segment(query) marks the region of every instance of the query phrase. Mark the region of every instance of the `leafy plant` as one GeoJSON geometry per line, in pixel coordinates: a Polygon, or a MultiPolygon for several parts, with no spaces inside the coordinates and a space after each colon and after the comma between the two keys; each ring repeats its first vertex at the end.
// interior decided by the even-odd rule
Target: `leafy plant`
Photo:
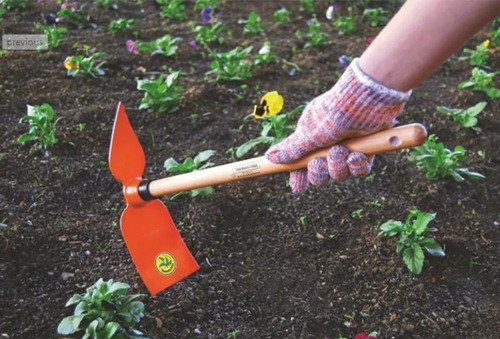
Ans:
{"type": "Polygon", "coordinates": [[[326,44],[328,40],[328,37],[326,33],[320,31],[321,24],[320,23],[316,18],[313,18],[308,21],[308,31],[306,35],[307,40],[308,40],[304,47],[306,48],[313,47],[317,47],[326,44]]]}
{"type": "Polygon", "coordinates": [[[355,20],[352,9],[352,7],[348,7],[349,16],[339,16],[335,21],[334,19],[333,24],[338,30],[340,35],[346,35],[355,33],[356,29],[355,20]]]}
{"type": "Polygon", "coordinates": [[[252,64],[248,57],[252,49],[252,46],[243,49],[239,46],[227,52],[211,52],[210,55],[212,59],[210,64],[211,70],[206,73],[206,76],[215,76],[216,80],[243,80],[251,77],[252,75],[251,70],[252,64]]]}
{"type": "Polygon", "coordinates": [[[166,17],[171,19],[182,20],[186,19],[185,9],[185,5],[183,0],[155,0],[161,7],[161,16],[166,17]]]}
{"type": "Polygon", "coordinates": [[[446,148],[444,144],[437,142],[435,135],[430,135],[425,142],[425,143],[417,147],[409,153],[408,159],[412,162],[416,163],[418,168],[424,171],[427,178],[432,180],[445,178],[451,176],[458,182],[464,182],[464,176],[467,176],[473,179],[480,179],[485,178],[482,174],[470,171],[468,168],[459,168],[458,166],[467,159],[465,149],[459,145],[455,146],[454,150],[452,151],[446,148]]]}
{"type": "Polygon", "coordinates": [[[138,42],[137,47],[140,52],[151,53],[151,55],[156,55],[171,56],[175,54],[178,48],[177,43],[183,39],[177,37],[173,38],[169,34],[157,39],[150,42],[138,42]]]}
{"type": "Polygon", "coordinates": [[[81,55],[72,56],[65,58],[64,65],[67,70],[67,75],[72,77],[76,77],[86,75],[90,75],[94,77],[98,76],[102,76],[106,73],[102,68],[104,61],[98,63],[98,59],[104,57],[106,54],[103,52],[95,52],[87,56],[81,55]]]}
{"type": "Polygon", "coordinates": [[[376,8],[368,8],[363,11],[363,17],[366,18],[371,27],[375,27],[379,26],[381,24],[385,24],[388,20],[388,11],[387,11],[380,7],[376,8]]]}
{"type": "Polygon", "coordinates": [[[133,19],[120,18],[116,20],[112,20],[109,25],[109,31],[113,33],[113,34],[117,32],[130,32],[134,29],[138,22],[138,20],[134,19],[133,19]]]}
{"type": "Polygon", "coordinates": [[[196,34],[195,39],[198,44],[206,46],[212,42],[216,42],[223,45],[224,39],[220,34],[226,29],[222,23],[218,22],[212,22],[211,26],[201,26],[199,25],[195,26],[191,24],[192,31],[196,34]]]}
{"type": "Polygon", "coordinates": [[[268,64],[272,62],[276,61],[276,56],[272,51],[271,47],[271,43],[268,41],[266,41],[263,46],[258,52],[258,53],[255,57],[254,63],[255,65],[268,64]]]}
{"type": "Polygon", "coordinates": [[[63,319],[59,324],[57,330],[59,334],[66,335],[84,331],[83,338],[144,338],[143,333],[134,328],[144,316],[144,304],[137,299],[145,295],[139,294],[127,294],[130,287],[128,284],[121,282],[116,282],[111,279],[107,281],[99,280],[95,284],[87,288],[85,293],[79,294],[75,294],[66,302],[66,307],[75,305],[74,314],[63,319]]]}
{"type": "Polygon", "coordinates": [[[44,149],[48,149],[57,143],[58,140],[56,136],[56,125],[60,118],[55,121],[55,113],[51,105],[44,103],[39,106],[27,106],[27,114],[20,119],[19,123],[27,122],[29,126],[28,132],[18,137],[17,142],[24,145],[27,141],[33,141],[44,149]]]}
{"type": "Polygon", "coordinates": [[[493,46],[496,47],[500,46],[500,27],[494,29],[490,32],[491,40],[493,46]]]}
{"type": "Polygon", "coordinates": [[[85,26],[85,25],[88,21],[88,16],[85,16],[81,9],[82,8],[62,8],[58,11],[57,16],[63,20],[61,21],[66,21],[80,28],[85,26]]]}
{"type": "Polygon", "coordinates": [[[301,113],[305,107],[304,105],[300,105],[288,113],[275,115],[263,119],[261,125],[261,132],[259,137],[249,140],[237,148],[235,157],[240,158],[247,154],[251,150],[259,145],[266,145],[271,146],[278,143],[294,131],[295,127],[293,120],[297,114],[301,113]]]}
{"type": "MultiPolygon", "coordinates": [[[[174,158],[170,158],[165,161],[164,166],[167,172],[177,174],[188,173],[210,167],[214,164],[208,161],[210,158],[215,155],[216,152],[212,150],[207,150],[197,154],[194,159],[190,157],[186,158],[182,163],[177,162],[174,158]]],[[[212,194],[215,190],[211,187],[203,187],[205,188],[196,189],[186,192],[180,192],[171,196],[170,199],[174,199],[179,196],[183,194],[189,194],[191,197],[208,195],[212,194]]]]}
{"type": "Polygon", "coordinates": [[[496,75],[500,72],[495,72],[489,73],[483,70],[475,67],[472,71],[472,75],[470,79],[459,84],[457,88],[463,89],[472,87],[473,90],[485,92],[490,98],[495,99],[500,98],[500,89],[495,87],[494,86],[494,79],[496,75]]]}
{"type": "Polygon", "coordinates": [[[0,0],[0,6],[8,10],[23,9],[25,8],[27,4],[27,0],[0,0]]]}
{"type": "Polygon", "coordinates": [[[195,10],[200,10],[207,7],[211,7],[215,9],[218,5],[219,4],[219,0],[196,0],[194,7],[195,10]]]}
{"type": "Polygon", "coordinates": [[[290,13],[286,8],[282,8],[274,12],[273,16],[275,20],[284,25],[286,25],[290,23],[290,13]]]}
{"type": "Polygon", "coordinates": [[[392,237],[397,235],[399,238],[396,247],[396,251],[399,255],[401,252],[405,264],[412,274],[417,274],[421,273],[425,259],[423,249],[433,256],[444,256],[445,252],[434,238],[427,236],[428,233],[437,231],[437,229],[428,227],[428,224],[435,219],[435,214],[431,214],[415,209],[409,212],[405,224],[399,221],[391,220],[387,221],[381,225],[379,235],[392,237]]]}
{"type": "Polygon", "coordinates": [[[479,102],[479,103],[471,107],[463,109],[456,109],[450,108],[443,106],[438,106],[436,109],[440,112],[445,114],[450,117],[454,121],[460,123],[462,126],[467,128],[476,126],[477,122],[476,116],[483,111],[487,104],[486,102],[479,102]]]}
{"type": "Polygon", "coordinates": [[[464,48],[463,53],[464,51],[464,55],[458,59],[463,60],[469,60],[470,65],[475,66],[485,66],[488,60],[489,56],[489,52],[488,48],[489,44],[489,40],[485,40],[482,44],[477,45],[475,50],[464,48]]]}
{"type": "Polygon", "coordinates": [[[1,24],[3,19],[2,18],[6,12],[6,9],[4,7],[0,6],[0,24],[1,24]]]}
{"type": "Polygon", "coordinates": [[[314,12],[314,0],[300,0],[300,10],[306,12],[310,14],[313,14],[314,12]]]}
{"type": "Polygon", "coordinates": [[[244,29],[244,33],[253,34],[259,34],[264,31],[263,30],[260,17],[256,12],[252,11],[253,12],[250,12],[247,19],[245,20],[242,19],[238,20],[239,25],[240,24],[245,24],[244,29]]]}
{"type": "Polygon", "coordinates": [[[168,113],[176,111],[178,108],[178,104],[181,98],[183,88],[177,81],[181,73],[180,71],[175,71],[166,76],[162,75],[156,79],[151,80],[145,79],[137,81],[137,89],[145,92],[144,96],[141,101],[139,109],[145,109],[168,113]]]}
{"type": "Polygon", "coordinates": [[[51,48],[55,48],[59,46],[65,39],[65,37],[67,33],[67,29],[63,27],[50,26],[44,25],[41,23],[36,23],[35,26],[38,30],[40,30],[46,35],[47,35],[48,42],[48,46],[51,48]]]}

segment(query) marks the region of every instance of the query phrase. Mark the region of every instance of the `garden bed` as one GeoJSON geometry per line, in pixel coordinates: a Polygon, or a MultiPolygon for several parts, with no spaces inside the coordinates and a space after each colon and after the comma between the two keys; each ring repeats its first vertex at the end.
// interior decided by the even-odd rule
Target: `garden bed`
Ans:
{"type": "MultiPolygon", "coordinates": [[[[290,194],[284,174],[217,187],[211,196],[165,200],[183,238],[201,266],[199,271],[156,297],[145,297],[146,315],[140,326],[149,337],[207,336],[225,337],[235,330],[242,337],[350,337],[359,332],[379,331],[382,337],[495,337],[498,333],[498,254],[495,250],[499,221],[499,105],[482,93],[457,89],[457,84],[469,77],[471,67],[456,54],[420,87],[416,88],[399,123],[421,122],[447,146],[463,145],[469,154],[468,167],[485,175],[485,180],[458,182],[452,180],[430,181],[407,158],[406,151],[378,155],[373,176],[310,190],[300,195],[290,194]],[[379,225],[389,219],[403,220],[412,207],[435,214],[436,238],[446,251],[445,258],[427,258],[421,275],[410,274],[396,253],[394,240],[377,237],[379,225]],[[479,131],[462,128],[437,111],[435,106],[468,107],[482,100],[489,104],[479,117],[479,131]]],[[[87,0],[85,8],[95,28],[69,29],[68,39],[59,47],[48,52],[14,51],[0,58],[0,133],[4,136],[0,149],[0,221],[9,227],[0,232],[0,335],[8,338],[55,337],[58,322],[72,311],[64,306],[69,297],[101,278],[128,282],[135,293],[146,293],[120,236],[119,217],[124,205],[121,188],[108,171],[107,157],[111,130],[117,103],[122,100],[147,156],[146,177],[157,178],[166,175],[163,164],[168,157],[182,159],[209,148],[217,151],[214,161],[219,164],[235,161],[227,150],[259,135],[259,124],[251,119],[244,120],[264,92],[277,90],[284,96],[286,112],[329,89],[344,70],[337,60],[341,54],[359,56],[367,45],[367,37],[376,35],[380,28],[359,25],[357,34],[342,36],[323,17],[328,3],[318,4],[316,10],[330,43],[317,48],[303,48],[304,40],[293,35],[296,30],[306,31],[308,15],[300,11],[298,2],[283,2],[293,14],[289,26],[278,25],[271,14],[282,6],[278,1],[225,1],[216,12],[231,32],[220,49],[225,51],[238,45],[253,46],[257,52],[265,38],[245,35],[238,21],[255,9],[267,27],[266,35],[277,55],[301,68],[292,76],[278,64],[253,67],[253,77],[244,81],[206,82],[203,75],[211,68],[202,49],[194,49],[187,43],[194,36],[186,23],[159,17],[158,6],[147,0],[143,6],[132,1],[120,2],[118,11],[99,8],[87,0]],[[170,68],[183,71],[184,95],[177,113],[163,114],[138,110],[142,93],[136,90],[137,81],[170,68]],[[47,153],[15,141],[27,129],[17,121],[25,114],[27,104],[37,105],[48,101],[62,119],[57,126],[59,142],[47,153]],[[107,29],[110,20],[122,17],[141,19],[137,29],[140,39],[150,40],[168,33],[183,39],[175,56],[169,58],[126,52],[127,33],[110,34],[107,29]],[[75,54],[76,41],[106,52],[105,77],[68,78],[63,64],[65,57],[75,54]]],[[[29,2],[27,9],[6,13],[3,24],[3,33],[37,33],[33,25],[44,11],[57,11],[58,4],[29,2]]],[[[486,29],[467,44],[472,48],[488,37],[486,29]]],[[[198,14],[188,1],[188,18],[198,21],[198,14]]],[[[499,64],[497,55],[491,55],[490,65],[499,64]]]]}

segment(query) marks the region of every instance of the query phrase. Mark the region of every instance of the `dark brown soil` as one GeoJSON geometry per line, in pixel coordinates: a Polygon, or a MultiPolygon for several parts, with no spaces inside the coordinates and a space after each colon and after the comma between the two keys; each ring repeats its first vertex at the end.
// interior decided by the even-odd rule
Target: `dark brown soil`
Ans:
{"type": "MultiPolygon", "coordinates": [[[[499,334],[498,305],[499,262],[498,258],[500,127],[498,102],[489,101],[483,94],[455,89],[457,84],[469,76],[470,66],[454,56],[415,92],[400,123],[422,122],[450,148],[461,143],[469,152],[468,167],[486,175],[486,180],[460,183],[450,180],[430,182],[408,161],[404,152],[378,156],[372,182],[363,178],[294,195],[288,191],[285,174],[218,187],[212,196],[191,199],[186,197],[167,203],[182,235],[201,266],[200,271],[155,297],[145,297],[146,315],[140,327],[152,338],[200,336],[224,338],[235,329],[243,337],[350,337],[359,331],[379,331],[382,337],[414,338],[446,337],[493,338],[499,334]],[[411,276],[396,253],[394,240],[376,237],[378,225],[389,219],[403,220],[411,207],[436,213],[437,240],[446,248],[446,258],[427,258],[421,275],[411,276]],[[487,99],[488,106],[479,118],[480,133],[460,127],[435,110],[436,105],[468,106],[487,99]],[[350,215],[356,208],[364,211],[360,219],[350,215]]],[[[55,338],[58,322],[73,311],[63,306],[69,297],[100,278],[129,282],[135,292],[146,292],[126,251],[118,225],[123,203],[120,185],[112,178],[107,165],[108,146],[117,101],[122,100],[148,157],[146,177],[164,177],[163,162],[170,157],[181,159],[207,149],[217,150],[216,163],[235,161],[224,151],[258,135],[258,123],[243,120],[256,100],[266,91],[277,90],[284,94],[287,111],[330,88],[342,71],[336,59],[342,54],[359,55],[366,46],[366,38],[378,32],[364,25],[355,36],[341,36],[324,22],[323,27],[332,41],[320,49],[305,49],[293,32],[307,26],[296,2],[285,2],[296,18],[290,26],[267,29],[267,36],[280,57],[298,64],[302,70],[292,77],[278,65],[254,69],[254,78],[244,82],[207,83],[203,78],[210,62],[186,43],[192,36],[187,24],[160,18],[156,5],[148,0],[142,8],[133,1],[120,1],[119,11],[99,9],[88,0],[86,8],[97,28],[72,29],[65,44],[50,53],[12,52],[0,58],[0,132],[4,139],[0,147],[0,221],[10,227],[0,233],[0,332],[4,338],[55,338]],[[179,112],[170,116],[137,110],[141,94],[136,89],[136,80],[165,68],[182,69],[185,95],[179,112]],[[17,123],[24,114],[26,104],[36,105],[49,102],[63,119],[58,124],[59,142],[47,155],[30,145],[20,146],[15,139],[26,130],[26,125],[17,123]],[[184,39],[175,58],[130,55],[123,46],[128,35],[107,33],[108,21],[120,17],[141,19],[139,38],[147,40],[169,33],[184,39]],[[74,54],[76,41],[107,52],[106,75],[99,79],[67,77],[62,63],[66,56],[74,54]],[[238,97],[243,83],[248,85],[247,93],[238,97]],[[76,123],[86,123],[83,131],[76,130],[76,123]],[[192,113],[199,114],[195,122],[189,118],[192,113]],[[64,281],[62,273],[75,274],[64,281]]],[[[261,48],[263,37],[245,37],[236,21],[255,8],[268,26],[272,26],[272,13],[283,4],[269,1],[228,1],[220,7],[220,17],[232,31],[222,50],[242,44],[261,48]]],[[[3,25],[3,33],[35,33],[33,25],[44,11],[55,10],[57,5],[31,3],[25,11],[7,13],[3,25]]],[[[486,38],[486,30],[469,42],[471,47],[486,38]]],[[[198,20],[190,1],[188,7],[189,17],[198,20]]],[[[317,7],[322,19],[325,5],[317,7]]]]}

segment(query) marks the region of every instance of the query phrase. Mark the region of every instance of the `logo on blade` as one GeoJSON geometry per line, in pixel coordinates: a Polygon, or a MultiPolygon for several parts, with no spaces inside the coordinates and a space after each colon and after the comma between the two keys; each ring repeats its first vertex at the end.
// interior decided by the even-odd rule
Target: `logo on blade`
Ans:
{"type": "Polygon", "coordinates": [[[156,256],[155,263],[157,269],[161,274],[168,275],[174,272],[176,267],[176,265],[174,257],[169,253],[163,252],[164,253],[160,253],[156,256]]]}

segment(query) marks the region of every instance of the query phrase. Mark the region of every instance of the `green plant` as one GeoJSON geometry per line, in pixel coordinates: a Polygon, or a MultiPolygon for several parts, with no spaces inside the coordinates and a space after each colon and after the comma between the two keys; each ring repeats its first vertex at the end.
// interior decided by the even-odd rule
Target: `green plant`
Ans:
{"type": "Polygon", "coordinates": [[[268,64],[272,62],[276,61],[276,56],[272,51],[271,47],[271,43],[268,41],[266,41],[263,46],[258,52],[258,53],[255,57],[254,63],[255,65],[268,64]]]}
{"type": "Polygon", "coordinates": [[[250,12],[246,20],[241,19],[237,22],[240,24],[245,24],[244,29],[244,33],[253,34],[259,34],[264,31],[263,30],[260,17],[256,12],[252,11],[253,12],[250,12]]]}
{"type": "Polygon", "coordinates": [[[211,70],[206,73],[206,76],[215,76],[215,80],[243,80],[251,77],[252,75],[251,70],[252,64],[248,57],[252,49],[252,46],[243,49],[239,46],[227,52],[221,52],[219,53],[211,51],[210,54],[212,60],[210,64],[211,70]]]}
{"type": "Polygon", "coordinates": [[[107,8],[118,9],[118,5],[116,4],[115,0],[94,0],[95,4],[98,6],[107,8]]]}
{"type": "Polygon", "coordinates": [[[475,67],[472,71],[472,75],[470,79],[463,82],[458,85],[458,88],[463,89],[472,87],[473,90],[485,92],[490,98],[495,99],[500,98],[500,89],[495,87],[494,86],[494,79],[496,75],[500,72],[495,72],[489,73],[483,70],[475,67]]]}
{"type": "Polygon", "coordinates": [[[2,23],[2,18],[6,12],[6,9],[4,7],[0,6],[0,23],[2,23]]]}
{"type": "Polygon", "coordinates": [[[379,235],[392,237],[397,235],[399,238],[396,247],[396,251],[398,254],[402,253],[404,263],[412,274],[417,274],[421,273],[425,258],[422,247],[430,254],[434,256],[444,256],[445,252],[434,238],[427,236],[428,233],[437,231],[437,229],[428,227],[428,224],[435,219],[435,214],[426,213],[414,208],[409,213],[404,224],[400,221],[390,220],[380,225],[380,231],[379,235]]]}
{"type": "Polygon", "coordinates": [[[134,19],[133,19],[120,18],[116,20],[112,20],[109,25],[109,31],[113,33],[113,34],[117,32],[130,32],[134,29],[138,22],[138,20],[134,19]]]}
{"type": "Polygon", "coordinates": [[[103,52],[95,52],[87,56],[81,55],[72,56],[65,58],[64,65],[67,70],[67,75],[73,77],[81,76],[86,75],[90,75],[94,77],[99,76],[103,76],[105,72],[102,67],[105,61],[98,63],[98,59],[104,57],[106,54],[103,52]]]}
{"type": "Polygon", "coordinates": [[[454,121],[460,123],[462,126],[467,128],[476,126],[477,122],[476,116],[483,111],[487,104],[486,102],[480,102],[475,105],[471,107],[463,109],[456,109],[450,108],[443,106],[439,106],[435,109],[440,112],[445,114],[450,117],[454,121]]]}
{"type": "Polygon", "coordinates": [[[286,8],[282,8],[274,12],[273,16],[275,20],[284,25],[286,25],[291,22],[290,17],[290,13],[286,8]]]}
{"type": "Polygon", "coordinates": [[[308,21],[308,31],[306,35],[307,40],[308,40],[304,47],[306,48],[313,47],[317,47],[326,44],[328,40],[328,37],[326,33],[320,31],[321,24],[320,23],[316,18],[313,18],[308,21]]]}
{"type": "Polygon", "coordinates": [[[39,106],[27,106],[27,114],[20,119],[19,123],[27,122],[29,126],[28,132],[18,137],[17,142],[24,145],[27,141],[33,141],[44,149],[48,149],[57,143],[58,140],[56,136],[56,125],[60,118],[55,120],[55,113],[51,105],[44,103],[39,106]]]}
{"type": "Polygon", "coordinates": [[[84,27],[88,20],[88,16],[85,16],[81,10],[81,9],[62,8],[58,11],[57,16],[60,18],[80,28],[84,27]]]}
{"type": "Polygon", "coordinates": [[[310,14],[313,14],[314,12],[314,0],[300,0],[300,10],[306,12],[310,14]]]}
{"type": "Polygon", "coordinates": [[[155,40],[148,42],[137,42],[137,47],[140,52],[151,53],[149,54],[153,55],[173,56],[176,52],[178,48],[177,43],[183,39],[177,37],[173,38],[168,34],[164,36],[155,40]]]}
{"type": "MultiPolygon", "coordinates": [[[[186,158],[182,163],[177,162],[174,158],[170,158],[165,161],[164,166],[167,172],[177,174],[188,173],[210,167],[210,166],[215,165],[208,160],[217,153],[216,152],[212,150],[207,150],[197,154],[194,159],[190,157],[186,158]]],[[[194,189],[190,191],[177,193],[171,196],[170,199],[174,199],[179,196],[185,194],[189,194],[191,197],[208,195],[212,194],[215,190],[211,187],[203,187],[205,188],[194,189]]]]}
{"type": "Polygon", "coordinates": [[[288,113],[283,114],[279,114],[269,117],[263,119],[261,125],[261,132],[259,137],[249,140],[237,148],[235,157],[240,158],[247,154],[251,150],[259,145],[266,145],[271,146],[278,143],[294,131],[295,127],[293,120],[297,114],[301,113],[305,107],[304,105],[300,105],[288,113]]]}
{"type": "Polygon", "coordinates": [[[334,19],[333,24],[338,30],[340,35],[347,35],[355,33],[356,29],[355,20],[353,13],[352,7],[348,7],[349,16],[339,16],[335,21],[334,19]]]}
{"type": "Polygon", "coordinates": [[[20,9],[24,9],[26,7],[27,1],[28,0],[0,0],[0,6],[8,10],[20,9]]]}
{"type": "Polygon", "coordinates": [[[67,29],[63,27],[50,26],[44,25],[41,23],[35,23],[35,27],[39,30],[40,30],[46,35],[47,35],[48,42],[48,46],[51,48],[55,48],[59,46],[65,39],[65,37],[67,33],[67,29]]]}
{"type": "Polygon", "coordinates": [[[111,279],[107,281],[99,280],[95,284],[87,288],[85,293],[79,294],[75,294],[66,302],[66,307],[75,305],[74,314],[63,319],[59,324],[57,330],[59,334],[66,335],[84,331],[83,338],[144,338],[143,333],[134,328],[144,316],[144,304],[137,299],[145,295],[139,294],[127,294],[130,287],[128,284],[121,282],[116,282],[111,279]]]}
{"type": "Polygon", "coordinates": [[[185,5],[183,0],[155,0],[161,7],[161,16],[166,17],[171,19],[182,20],[186,19],[185,9],[185,5]]]}
{"type": "Polygon", "coordinates": [[[201,26],[199,25],[195,26],[191,24],[192,31],[196,34],[195,39],[198,44],[206,46],[212,42],[216,42],[223,45],[224,39],[220,34],[227,28],[221,23],[213,20],[210,26],[201,26]]]}
{"type": "Polygon", "coordinates": [[[500,46],[500,26],[499,28],[493,29],[492,30],[490,33],[491,41],[493,46],[496,47],[500,46]]]}
{"type": "Polygon", "coordinates": [[[489,40],[485,40],[484,42],[476,46],[475,50],[464,48],[463,53],[464,51],[464,55],[458,59],[462,60],[469,60],[470,65],[475,66],[485,66],[489,58],[489,52],[488,48],[489,44],[489,40]]]}
{"type": "Polygon", "coordinates": [[[195,10],[200,10],[204,8],[209,7],[215,8],[218,6],[219,2],[219,0],[196,0],[194,7],[195,10]]]}
{"type": "Polygon", "coordinates": [[[376,8],[368,8],[363,11],[363,17],[366,18],[370,26],[375,27],[379,26],[381,24],[385,24],[388,20],[388,11],[387,11],[380,7],[376,8]]]}
{"type": "Polygon", "coordinates": [[[362,218],[364,213],[364,209],[360,208],[361,209],[357,209],[351,212],[351,216],[354,218],[360,219],[362,218]]]}
{"type": "Polygon", "coordinates": [[[446,148],[444,144],[437,142],[435,135],[430,135],[425,142],[425,143],[411,151],[408,157],[409,161],[416,163],[418,168],[424,171],[427,178],[432,180],[445,178],[451,176],[458,182],[464,181],[464,175],[474,179],[486,178],[481,174],[476,172],[472,172],[467,168],[459,168],[458,166],[467,159],[465,149],[459,145],[455,146],[454,150],[452,151],[446,148]]]}
{"type": "Polygon", "coordinates": [[[181,73],[180,71],[175,71],[166,76],[162,75],[156,79],[151,80],[145,79],[137,81],[137,90],[146,92],[141,100],[139,109],[145,109],[168,113],[176,111],[178,108],[178,104],[180,100],[183,88],[177,81],[181,73]]]}

